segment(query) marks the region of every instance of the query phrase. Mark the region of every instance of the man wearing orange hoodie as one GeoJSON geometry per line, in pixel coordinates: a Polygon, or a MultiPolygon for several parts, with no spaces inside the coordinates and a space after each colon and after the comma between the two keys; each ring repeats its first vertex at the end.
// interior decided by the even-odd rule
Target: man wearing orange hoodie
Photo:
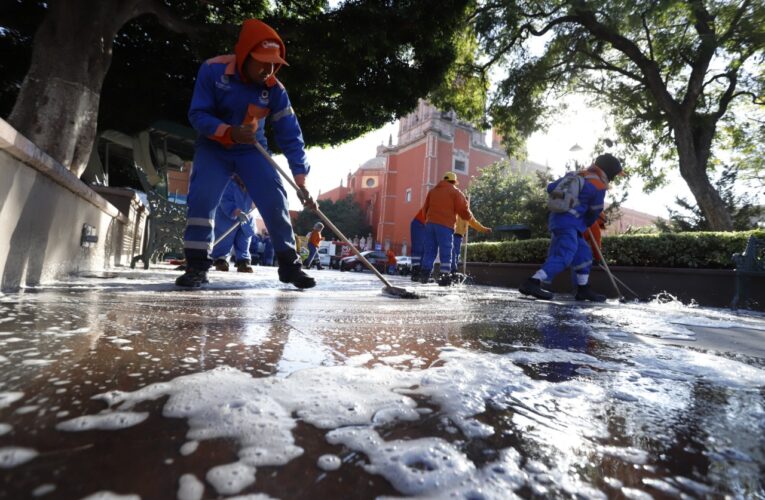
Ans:
{"type": "MultiPolygon", "coordinates": [[[[454,172],[445,172],[443,179],[428,193],[423,207],[426,217],[425,249],[422,263],[420,279],[421,283],[428,283],[437,252],[440,256],[440,275],[438,279],[438,285],[445,286],[451,285],[451,268],[453,237],[457,216],[469,222],[475,220],[468,206],[467,200],[463,193],[457,188],[457,178],[454,172]]],[[[484,228],[484,232],[489,232],[490,228],[484,228]]]]}
{"type": "Polygon", "coordinates": [[[295,240],[287,208],[287,194],[278,173],[254,146],[257,141],[268,150],[264,129],[265,119],[269,118],[276,141],[286,157],[295,182],[310,199],[304,182],[310,169],[305,153],[302,133],[286,91],[275,75],[285,64],[285,45],[274,29],[257,19],[250,19],[243,23],[234,54],[215,57],[204,62],[199,70],[188,115],[190,121],[198,134],[188,196],[187,226],[184,235],[184,248],[187,264],[185,273],[175,281],[178,286],[197,288],[207,281],[207,271],[212,264],[211,254],[215,211],[230,175],[237,174],[257,206],[272,239],[279,266],[278,272],[279,280],[303,289],[315,286],[314,279],[302,271],[302,263],[296,251],[295,240]]]}

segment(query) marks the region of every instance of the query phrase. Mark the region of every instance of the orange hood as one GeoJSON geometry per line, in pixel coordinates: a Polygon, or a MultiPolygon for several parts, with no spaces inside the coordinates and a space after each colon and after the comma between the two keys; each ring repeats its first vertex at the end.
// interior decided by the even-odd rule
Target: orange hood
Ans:
{"type": "MultiPolygon", "coordinates": [[[[250,19],[243,22],[238,41],[235,47],[236,65],[238,71],[243,80],[247,81],[243,73],[242,66],[249,55],[257,45],[266,40],[272,40],[279,44],[281,58],[285,58],[286,50],[285,45],[276,31],[265,23],[257,19],[250,19]]],[[[275,64],[274,73],[265,83],[269,86],[274,85],[276,81],[275,76],[283,64],[275,64]]]]}

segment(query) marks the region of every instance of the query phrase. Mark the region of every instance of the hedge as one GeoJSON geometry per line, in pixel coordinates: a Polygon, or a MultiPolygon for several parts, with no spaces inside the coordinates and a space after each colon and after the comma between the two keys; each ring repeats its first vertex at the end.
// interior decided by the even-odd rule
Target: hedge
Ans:
{"type": "MultiPolygon", "coordinates": [[[[699,232],[643,234],[608,236],[603,238],[604,255],[609,265],[652,267],[697,268],[733,268],[732,253],[743,253],[749,236],[765,239],[765,231],[761,230],[740,232],[699,232]]],[[[545,238],[531,240],[470,243],[467,250],[469,262],[540,263],[545,260],[550,240],[545,238]]]]}

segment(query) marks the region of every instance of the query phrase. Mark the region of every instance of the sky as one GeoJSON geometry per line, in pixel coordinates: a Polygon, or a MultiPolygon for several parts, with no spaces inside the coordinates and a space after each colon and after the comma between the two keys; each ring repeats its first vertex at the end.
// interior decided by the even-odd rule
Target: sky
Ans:
{"type": "MultiPolygon", "coordinates": [[[[603,118],[599,111],[587,108],[583,103],[572,103],[568,111],[561,114],[557,122],[546,131],[536,133],[528,139],[528,160],[549,166],[555,175],[564,175],[566,163],[575,158],[583,164],[593,158],[593,150],[603,118]],[[583,150],[575,154],[569,150],[577,143],[583,150]]],[[[335,148],[309,148],[307,153],[311,168],[307,183],[313,197],[339,186],[342,178],[344,185],[348,173],[354,171],[362,164],[375,156],[378,145],[387,143],[392,134],[393,144],[397,144],[398,125],[397,121],[335,148]]],[[[666,206],[673,206],[676,195],[692,199],[690,192],[678,173],[677,178],[668,186],[649,194],[642,193],[642,182],[638,179],[632,179],[628,186],[629,195],[624,207],[667,218],[666,206]]],[[[299,210],[301,206],[295,193],[289,192],[290,209],[299,210]]],[[[274,159],[286,169],[287,165],[283,156],[279,155],[274,159]]]]}

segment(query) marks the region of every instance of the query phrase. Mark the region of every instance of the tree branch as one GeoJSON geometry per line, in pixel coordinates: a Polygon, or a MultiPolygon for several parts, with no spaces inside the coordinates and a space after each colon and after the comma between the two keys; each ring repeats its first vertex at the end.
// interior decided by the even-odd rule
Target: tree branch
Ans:
{"type": "Polygon", "coordinates": [[[728,28],[725,32],[720,38],[720,42],[723,43],[729,40],[732,36],[737,28],[739,23],[750,4],[750,0],[744,0],[739,7],[736,12],[728,28]]]}
{"type": "Polygon", "coordinates": [[[593,59],[603,65],[600,67],[584,68],[587,69],[600,69],[613,71],[621,74],[644,85],[646,84],[646,80],[639,75],[607,61],[600,56],[591,52],[583,50],[579,50],[579,52],[593,59]]]}
{"type": "Polygon", "coordinates": [[[648,29],[645,13],[642,13],[641,16],[642,26],[643,26],[646,37],[648,48],[649,53],[649,57],[651,60],[655,60],[653,45],[649,28],[648,29]]]}
{"type": "Polygon", "coordinates": [[[617,50],[623,53],[638,66],[645,78],[645,84],[659,104],[670,116],[676,119],[680,118],[680,109],[678,104],[668,91],[662,78],[656,62],[646,57],[635,43],[618,33],[612,28],[598,21],[592,11],[587,10],[583,0],[579,0],[574,7],[576,14],[577,21],[593,35],[609,43],[617,50]]]}
{"type": "Polygon", "coordinates": [[[714,20],[705,7],[702,0],[689,0],[689,4],[695,20],[693,24],[701,40],[701,42],[697,50],[696,56],[690,64],[692,69],[686,89],[686,93],[681,105],[686,116],[690,115],[696,107],[697,101],[703,89],[703,80],[712,58],[718,45],[714,30],[714,20]]]}

